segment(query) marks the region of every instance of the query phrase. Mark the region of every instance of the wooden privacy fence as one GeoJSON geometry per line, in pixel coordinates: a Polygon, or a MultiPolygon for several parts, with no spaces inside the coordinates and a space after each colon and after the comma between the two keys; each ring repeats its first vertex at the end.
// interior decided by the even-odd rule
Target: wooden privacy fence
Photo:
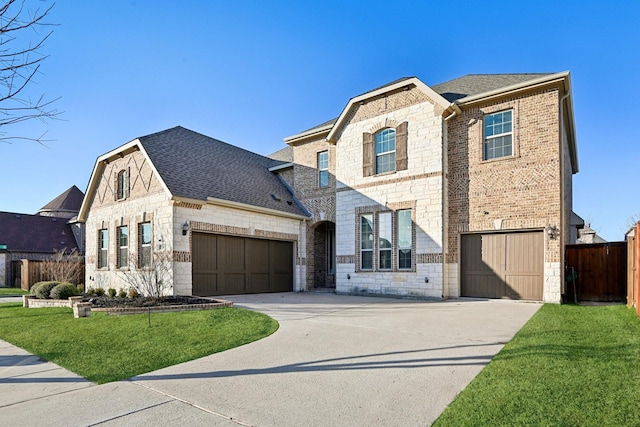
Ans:
{"type": "MultiPolygon", "coordinates": [[[[45,265],[46,261],[40,260],[28,260],[24,259],[19,261],[14,261],[15,265],[14,270],[17,277],[19,277],[20,285],[21,289],[28,291],[35,283],[45,280],[53,280],[46,272],[45,269],[45,265]]],[[[83,261],[78,274],[81,281],[84,277],[84,262],[83,261]]]]}
{"type": "Polygon", "coordinates": [[[613,302],[625,302],[627,295],[627,242],[610,242],[599,244],[585,244],[567,245],[565,251],[565,302],[584,301],[613,302]]]}
{"type": "Polygon", "coordinates": [[[627,287],[627,305],[630,307],[635,307],[637,315],[640,315],[640,305],[638,300],[640,293],[640,221],[627,234],[627,245],[628,249],[627,266],[627,278],[628,282],[627,287]]]}

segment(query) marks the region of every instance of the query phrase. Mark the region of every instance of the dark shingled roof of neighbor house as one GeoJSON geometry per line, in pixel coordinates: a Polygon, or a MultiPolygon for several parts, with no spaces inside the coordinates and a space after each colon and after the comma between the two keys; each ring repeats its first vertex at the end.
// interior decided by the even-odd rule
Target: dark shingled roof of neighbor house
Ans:
{"type": "Polygon", "coordinates": [[[56,211],[79,212],[85,194],[74,185],[41,208],[38,212],[47,211],[56,211]]]}
{"type": "Polygon", "coordinates": [[[60,250],[65,249],[69,252],[78,247],[72,230],[66,219],[36,215],[30,215],[6,212],[0,212],[0,244],[7,245],[7,250],[14,252],[33,252],[52,253],[60,250]]]}
{"type": "Polygon", "coordinates": [[[201,200],[211,197],[304,216],[309,216],[278,176],[267,169],[274,164],[274,160],[229,144],[179,126],[139,138],[146,152],[173,196],[201,200]]]}

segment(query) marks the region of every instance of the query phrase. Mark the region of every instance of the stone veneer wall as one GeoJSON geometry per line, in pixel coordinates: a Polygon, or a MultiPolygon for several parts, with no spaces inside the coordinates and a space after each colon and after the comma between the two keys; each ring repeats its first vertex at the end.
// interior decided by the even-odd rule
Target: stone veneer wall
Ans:
{"type": "Polygon", "coordinates": [[[336,192],[337,286],[337,293],[374,294],[442,298],[443,294],[442,249],[442,118],[431,101],[420,91],[415,88],[375,99],[355,107],[351,112],[349,121],[340,132],[337,144],[336,192]],[[359,272],[359,214],[371,212],[377,218],[377,213],[388,210],[395,211],[412,207],[414,230],[414,268],[410,271],[402,271],[395,268],[391,271],[359,272]],[[372,133],[386,127],[395,127],[404,121],[408,122],[408,138],[407,142],[408,170],[363,177],[363,159],[362,136],[364,132],[372,133]]]}
{"type": "MultiPolygon", "coordinates": [[[[139,150],[107,163],[100,179],[87,217],[86,228],[85,287],[127,289],[131,286],[122,278],[128,268],[121,269],[122,274],[117,273],[117,228],[124,225],[129,226],[129,257],[137,257],[140,222],[148,222],[152,223],[152,248],[154,252],[171,251],[173,243],[172,218],[173,213],[170,198],[155,175],[150,165],[139,150]],[[109,234],[108,257],[108,268],[97,269],[98,251],[98,233],[100,229],[107,229],[109,234]],[[122,200],[116,200],[115,183],[118,172],[123,169],[129,170],[130,184],[129,198],[122,200]]],[[[173,271],[169,270],[169,275],[173,281],[173,271]]],[[[170,293],[175,292],[171,288],[170,293]]]]}
{"type": "MultiPolygon", "coordinates": [[[[458,269],[460,233],[505,230],[536,229],[543,230],[549,223],[568,230],[561,222],[561,211],[566,203],[561,197],[561,186],[568,184],[562,182],[559,161],[561,153],[559,140],[558,89],[552,88],[466,109],[448,122],[448,134],[449,252],[448,261],[458,269]],[[513,135],[514,157],[483,161],[483,115],[507,109],[513,109],[513,135]]],[[[562,245],[561,239],[549,241],[545,236],[545,272],[543,297],[546,302],[560,302],[562,245]]]]}

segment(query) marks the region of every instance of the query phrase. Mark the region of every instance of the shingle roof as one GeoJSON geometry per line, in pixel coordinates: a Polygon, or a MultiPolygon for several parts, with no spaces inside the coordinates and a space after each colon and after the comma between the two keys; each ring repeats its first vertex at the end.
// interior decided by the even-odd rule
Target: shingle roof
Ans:
{"type": "Polygon", "coordinates": [[[77,247],[77,244],[71,228],[66,219],[36,215],[29,215],[5,212],[0,212],[0,244],[7,245],[7,250],[14,252],[37,252],[52,253],[65,248],[70,251],[77,247]]]}
{"type": "Polygon", "coordinates": [[[54,211],[79,212],[84,197],[84,193],[74,185],[41,208],[39,211],[54,211]]]}
{"type": "Polygon", "coordinates": [[[452,102],[470,96],[479,94],[490,91],[536,79],[554,73],[528,73],[526,74],[471,74],[439,84],[430,87],[450,102],[452,102]]]}
{"type": "Polygon", "coordinates": [[[288,163],[293,162],[293,147],[289,146],[281,149],[275,152],[268,155],[267,157],[275,161],[272,165],[280,163],[288,163]]]}
{"type": "Polygon", "coordinates": [[[304,216],[308,216],[286,186],[277,175],[269,172],[268,168],[273,165],[273,160],[179,126],[170,129],[138,138],[172,195],[199,200],[206,200],[210,197],[261,207],[304,216]]]}

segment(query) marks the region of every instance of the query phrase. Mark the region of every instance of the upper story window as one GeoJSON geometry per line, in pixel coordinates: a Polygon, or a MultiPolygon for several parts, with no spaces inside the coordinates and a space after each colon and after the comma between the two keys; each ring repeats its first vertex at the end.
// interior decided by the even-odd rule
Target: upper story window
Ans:
{"type": "Polygon", "coordinates": [[[402,171],[408,169],[408,122],[401,122],[396,128],[385,128],[375,133],[364,132],[362,142],[362,157],[363,175],[365,177],[392,172],[402,171]]]}
{"type": "Polygon", "coordinates": [[[129,195],[129,174],[127,170],[124,169],[120,171],[119,170],[116,181],[116,199],[119,200],[126,199],[129,195]]]}
{"type": "Polygon", "coordinates": [[[327,150],[322,152],[318,153],[317,161],[318,177],[318,187],[329,187],[329,154],[327,150]]]}
{"type": "Polygon", "coordinates": [[[151,262],[152,250],[151,252],[152,235],[151,222],[139,223],[138,248],[139,258],[138,260],[139,268],[151,266],[151,262]]]}
{"type": "Polygon", "coordinates": [[[98,268],[108,268],[108,229],[102,229],[98,231],[98,268]]]}
{"type": "Polygon", "coordinates": [[[129,253],[128,255],[129,241],[129,233],[128,226],[122,226],[117,229],[118,248],[117,257],[117,264],[118,268],[128,267],[129,253]]]}
{"type": "Polygon", "coordinates": [[[396,169],[396,133],[394,129],[387,128],[375,134],[375,173],[378,174],[386,172],[395,171],[396,169]]]}
{"type": "Polygon", "coordinates": [[[513,155],[513,141],[512,110],[486,115],[484,118],[484,160],[489,160],[513,155]]]}

